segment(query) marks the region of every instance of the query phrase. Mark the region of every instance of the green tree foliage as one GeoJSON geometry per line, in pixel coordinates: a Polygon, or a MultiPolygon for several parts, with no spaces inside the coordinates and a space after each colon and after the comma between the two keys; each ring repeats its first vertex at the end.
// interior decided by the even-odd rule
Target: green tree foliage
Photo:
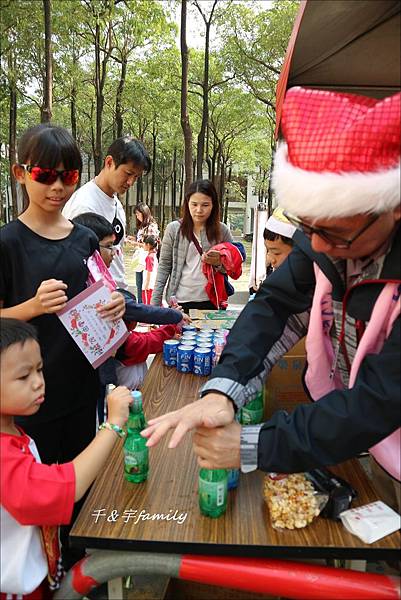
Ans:
{"type": "MultiPolygon", "coordinates": [[[[81,148],[84,160],[83,182],[93,176],[101,167],[105,150],[112,140],[121,135],[133,135],[143,140],[152,157],[152,171],[124,199],[129,221],[135,203],[140,200],[147,201],[162,224],[178,216],[184,188],[184,145],[180,119],[181,62],[179,44],[180,0],[51,0],[53,72],[52,122],[62,125],[71,131],[81,148]]],[[[267,195],[274,120],[274,91],[298,5],[297,0],[279,0],[272,2],[222,0],[196,3],[187,0],[189,52],[188,93],[188,114],[194,134],[192,144],[193,178],[202,173],[216,182],[223,212],[227,212],[227,201],[244,193],[243,176],[252,174],[257,183],[261,200],[267,195]],[[195,20],[197,31],[206,35],[206,21],[215,7],[209,29],[210,41],[206,58],[204,42],[194,49],[191,37],[195,20]],[[203,154],[203,171],[197,163],[203,154]]],[[[28,127],[40,122],[46,76],[45,33],[43,1],[36,0],[34,11],[31,0],[2,0],[0,29],[2,42],[0,112],[1,158],[1,220],[17,215],[16,191],[11,187],[10,164],[15,161],[15,140],[28,127]],[[10,210],[5,211],[6,199],[10,210]]]]}

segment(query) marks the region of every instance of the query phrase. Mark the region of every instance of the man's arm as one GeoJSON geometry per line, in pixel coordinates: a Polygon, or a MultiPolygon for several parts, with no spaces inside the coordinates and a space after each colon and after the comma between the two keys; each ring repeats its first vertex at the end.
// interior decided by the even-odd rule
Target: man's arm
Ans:
{"type": "MultiPolygon", "coordinates": [[[[200,466],[207,468],[227,468],[239,466],[238,457],[241,449],[241,465],[243,471],[256,469],[287,473],[305,471],[319,467],[337,464],[355,456],[377,444],[401,426],[401,405],[400,400],[401,380],[399,366],[401,357],[400,352],[401,319],[398,318],[389,337],[380,353],[367,355],[361,365],[355,385],[350,389],[333,391],[314,403],[298,406],[290,415],[283,411],[276,412],[270,420],[261,425],[243,426],[239,432],[239,425],[235,423],[213,429],[199,428],[194,437],[194,450],[197,455],[200,466]],[[254,468],[243,468],[250,465],[254,468]]],[[[210,394],[203,400],[208,401],[210,394]]]]}
{"type": "Polygon", "coordinates": [[[137,303],[135,298],[129,291],[118,288],[117,290],[125,297],[125,309],[124,319],[127,321],[135,321],[152,324],[159,324],[163,325],[172,324],[177,324],[181,322],[183,318],[183,314],[180,310],[156,306],[140,304],[137,303]]]}
{"type": "Polygon", "coordinates": [[[202,396],[211,391],[215,391],[227,395],[239,407],[243,404],[244,386],[263,370],[263,361],[274,345],[282,336],[291,315],[298,315],[310,309],[315,281],[313,260],[296,246],[285,263],[264,281],[254,300],[247,304],[230,332],[229,339],[218,364],[214,369],[208,382],[202,389],[202,396]]]}
{"type": "Polygon", "coordinates": [[[149,420],[149,427],[141,433],[148,438],[148,446],[153,446],[171,429],[175,430],[170,441],[169,447],[176,447],[188,431],[200,426],[213,427],[228,425],[234,418],[234,405],[238,406],[238,391],[241,387],[241,394],[246,383],[262,370],[264,359],[269,350],[280,337],[291,314],[301,313],[310,307],[314,280],[313,261],[301,251],[294,250],[288,258],[295,257],[266,280],[256,298],[246,306],[230,333],[228,342],[217,367],[213,370],[207,390],[205,385],[202,399],[174,412],[149,420]]]}

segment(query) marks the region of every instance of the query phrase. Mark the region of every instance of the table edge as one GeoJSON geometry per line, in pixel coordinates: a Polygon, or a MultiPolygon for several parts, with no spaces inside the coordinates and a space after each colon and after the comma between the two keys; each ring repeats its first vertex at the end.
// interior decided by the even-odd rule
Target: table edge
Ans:
{"type": "Polygon", "coordinates": [[[97,538],[70,535],[69,539],[72,547],[79,548],[91,548],[105,550],[149,552],[177,554],[191,554],[223,556],[244,556],[244,548],[247,557],[262,558],[295,558],[299,559],[318,558],[359,559],[377,559],[384,560],[397,559],[399,555],[399,548],[375,548],[357,547],[349,548],[329,546],[317,547],[273,546],[262,546],[258,545],[250,546],[234,544],[191,543],[185,542],[126,540],[97,538]]]}

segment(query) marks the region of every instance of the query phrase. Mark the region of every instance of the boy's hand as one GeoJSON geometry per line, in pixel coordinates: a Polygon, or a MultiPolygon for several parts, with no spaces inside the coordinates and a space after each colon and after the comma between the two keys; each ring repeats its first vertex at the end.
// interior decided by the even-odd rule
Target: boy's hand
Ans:
{"type": "Polygon", "coordinates": [[[65,307],[68,299],[65,291],[67,286],[62,280],[50,279],[41,282],[34,297],[36,315],[49,314],[55,313],[65,307]]]}
{"type": "Polygon", "coordinates": [[[193,321],[192,320],[189,315],[183,312],[182,315],[182,321],[184,321],[184,324],[189,324],[193,321]]]}
{"type": "Polygon", "coordinates": [[[113,321],[117,320],[123,316],[125,312],[125,301],[124,297],[121,293],[114,291],[111,295],[111,300],[106,304],[102,306],[97,309],[99,316],[107,321],[113,321]]]}
{"type": "Polygon", "coordinates": [[[122,428],[128,419],[129,407],[132,401],[132,397],[127,387],[119,386],[112,391],[107,397],[108,413],[108,421],[122,428]]]}

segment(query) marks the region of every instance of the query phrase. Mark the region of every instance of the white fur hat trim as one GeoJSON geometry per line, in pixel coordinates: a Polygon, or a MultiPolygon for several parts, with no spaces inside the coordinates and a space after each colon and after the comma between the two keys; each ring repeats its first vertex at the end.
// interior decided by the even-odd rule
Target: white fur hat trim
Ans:
{"type": "Polygon", "coordinates": [[[293,166],[288,160],[287,143],[281,142],[276,150],[272,181],[278,204],[287,212],[296,216],[314,219],[324,219],[345,217],[368,213],[382,213],[391,211],[400,204],[400,165],[389,170],[370,173],[350,172],[351,173],[317,172],[309,171],[293,166]]]}

